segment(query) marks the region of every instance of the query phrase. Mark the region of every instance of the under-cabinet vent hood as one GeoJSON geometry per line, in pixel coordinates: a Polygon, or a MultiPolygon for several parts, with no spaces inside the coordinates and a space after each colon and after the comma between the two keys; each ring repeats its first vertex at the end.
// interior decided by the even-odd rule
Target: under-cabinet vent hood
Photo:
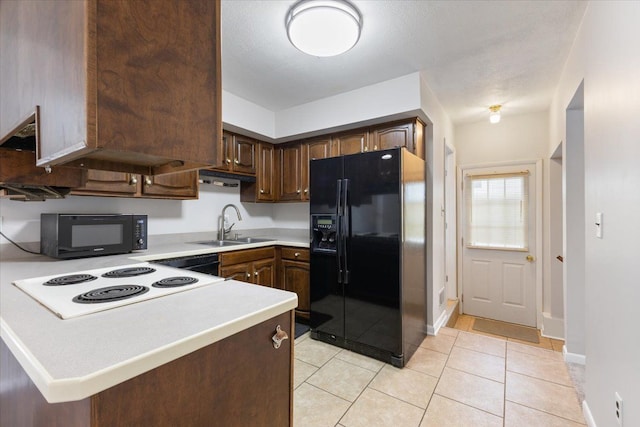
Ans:
{"type": "Polygon", "coordinates": [[[62,199],[70,192],[70,188],[66,187],[37,186],[33,185],[10,184],[0,184],[0,188],[4,189],[7,197],[12,200],[23,201],[44,201],[50,199],[62,199]]]}
{"type": "Polygon", "coordinates": [[[209,169],[200,169],[199,172],[200,177],[210,177],[228,179],[235,180],[243,182],[248,182],[252,183],[256,182],[256,177],[254,176],[234,174],[226,172],[209,169]]]}

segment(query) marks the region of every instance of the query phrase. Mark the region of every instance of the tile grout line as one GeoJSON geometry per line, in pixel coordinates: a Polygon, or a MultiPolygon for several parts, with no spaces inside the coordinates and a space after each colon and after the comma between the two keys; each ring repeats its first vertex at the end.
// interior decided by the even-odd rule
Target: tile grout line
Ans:
{"type": "MultiPolygon", "coordinates": [[[[582,423],[566,417],[567,416],[558,415],[548,411],[538,408],[533,407],[516,401],[511,400],[507,400],[510,402],[527,408],[530,409],[550,415],[565,420],[573,422],[577,424],[583,425],[587,425],[584,423],[582,423]]],[[[506,403],[507,399],[505,399],[506,403]]]]}
{"type": "Polygon", "coordinates": [[[455,345],[459,337],[459,332],[456,336],[452,346],[448,354],[443,367],[438,377],[432,393],[428,400],[425,410],[418,426],[421,426],[426,416],[426,414],[432,402],[433,397],[436,393],[437,388],[439,384],[445,368],[449,360],[451,351],[455,345]]]}

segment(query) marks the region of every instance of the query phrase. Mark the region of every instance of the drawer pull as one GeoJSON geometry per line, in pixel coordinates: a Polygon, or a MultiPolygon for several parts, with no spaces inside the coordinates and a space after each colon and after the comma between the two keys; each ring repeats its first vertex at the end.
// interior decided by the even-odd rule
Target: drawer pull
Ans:
{"type": "Polygon", "coordinates": [[[274,348],[276,349],[280,348],[282,341],[289,338],[286,332],[282,330],[280,325],[279,324],[276,328],[276,332],[274,336],[272,338],[274,348]]]}
{"type": "Polygon", "coordinates": [[[299,252],[295,252],[294,255],[294,257],[299,257],[301,254],[299,252]]]}
{"type": "Polygon", "coordinates": [[[136,185],[138,183],[138,179],[134,176],[133,176],[130,178],[129,185],[136,185]]]}
{"type": "Polygon", "coordinates": [[[151,178],[147,177],[145,179],[145,184],[149,186],[152,185],[152,181],[151,178]]]}

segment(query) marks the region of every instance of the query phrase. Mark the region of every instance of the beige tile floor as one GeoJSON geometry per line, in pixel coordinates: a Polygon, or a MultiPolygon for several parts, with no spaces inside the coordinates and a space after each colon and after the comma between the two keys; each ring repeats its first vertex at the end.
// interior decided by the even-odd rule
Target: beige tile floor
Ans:
{"type": "Polygon", "coordinates": [[[400,427],[513,426],[579,426],[584,424],[580,405],[561,355],[562,342],[542,337],[540,345],[529,345],[506,338],[471,332],[474,318],[460,315],[455,328],[443,328],[437,336],[428,336],[403,370],[373,359],[311,339],[308,333],[295,340],[294,389],[294,427],[301,427],[380,427],[396,426],[400,427]]]}

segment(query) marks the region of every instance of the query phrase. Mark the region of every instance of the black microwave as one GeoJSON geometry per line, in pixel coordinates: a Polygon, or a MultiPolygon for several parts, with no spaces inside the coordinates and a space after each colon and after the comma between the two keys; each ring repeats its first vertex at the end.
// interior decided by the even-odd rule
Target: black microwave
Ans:
{"type": "Polygon", "coordinates": [[[147,215],[107,214],[55,214],[47,213],[41,215],[41,227],[40,250],[41,254],[56,258],[67,259],[126,253],[133,251],[147,248],[147,215]]]}

